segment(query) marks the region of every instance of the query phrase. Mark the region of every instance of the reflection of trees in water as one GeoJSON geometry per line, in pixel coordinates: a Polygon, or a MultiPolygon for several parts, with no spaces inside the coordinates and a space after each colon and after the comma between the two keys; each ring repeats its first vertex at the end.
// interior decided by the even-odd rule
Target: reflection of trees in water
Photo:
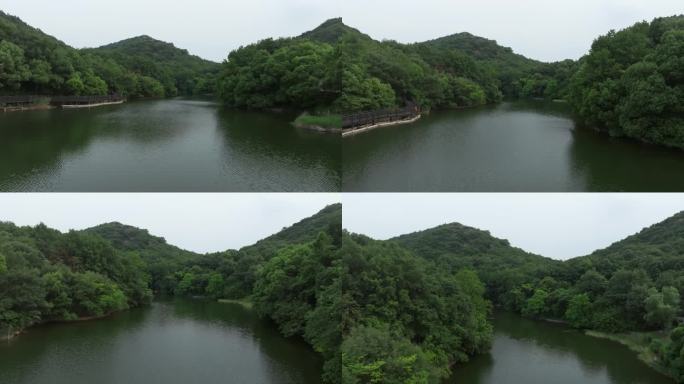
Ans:
{"type": "Polygon", "coordinates": [[[513,102],[505,102],[501,105],[504,111],[521,112],[527,112],[563,118],[573,118],[573,111],[569,104],[564,102],[557,102],[545,100],[517,100],[513,102]]]}
{"type": "MultiPolygon", "coordinates": [[[[340,137],[294,129],[282,115],[223,110],[215,102],[175,99],[133,102],[119,106],[73,111],[56,110],[6,114],[0,117],[2,127],[0,131],[0,189],[34,188],[36,184],[52,180],[51,175],[59,174],[62,164],[80,152],[85,153],[96,142],[110,149],[129,151],[163,150],[166,146],[187,148],[188,152],[195,152],[203,159],[211,159],[211,151],[220,150],[217,170],[222,168],[221,158],[238,173],[243,173],[248,184],[256,178],[250,173],[261,168],[276,175],[280,169],[284,170],[282,179],[296,178],[299,185],[302,178],[312,178],[308,170],[313,170],[330,184],[339,183],[341,175],[340,137]],[[205,148],[197,142],[218,142],[215,147],[205,148]]],[[[253,181],[257,184],[269,178],[253,181]]]]}
{"type": "Polygon", "coordinates": [[[681,151],[654,146],[619,138],[612,138],[605,134],[597,132],[587,128],[577,128],[572,132],[573,136],[572,144],[570,148],[570,158],[573,173],[584,180],[588,191],[627,191],[642,192],[659,191],[666,192],[671,191],[676,192],[684,190],[684,180],[681,176],[681,171],[684,167],[684,155],[681,151]]]}
{"type": "Polygon", "coordinates": [[[290,123],[295,117],[290,114],[281,114],[262,112],[239,111],[221,108],[218,113],[219,117],[219,126],[229,148],[245,153],[273,156],[279,158],[292,158],[306,164],[321,163],[331,168],[340,164],[341,159],[340,148],[341,138],[339,134],[318,132],[310,130],[294,128],[290,123]]]}
{"type": "Polygon", "coordinates": [[[277,325],[268,319],[260,318],[254,310],[248,309],[239,304],[227,303],[219,303],[207,300],[178,300],[162,304],[173,307],[173,313],[175,317],[210,323],[225,327],[236,329],[259,344],[259,350],[264,353],[282,366],[295,371],[303,377],[307,382],[318,383],[322,372],[322,357],[310,348],[306,342],[298,337],[285,338],[278,331],[277,325]]]}
{"type": "Polygon", "coordinates": [[[174,100],[135,102],[117,106],[100,108],[89,110],[77,110],[69,111],[57,110],[8,113],[0,117],[2,124],[0,131],[0,180],[19,180],[24,176],[29,177],[36,173],[47,172],[60,166],[60,160],[66,156],[87,149],[94,139],[125,139],[130,142],[144,144],[168,140],[198,126],[207,125],[213,128],[216,124],[215,109],[211,103],[189,104],[174,100]]]}
{"type": "Polygon", "coordinates": [[[31,112],[12,113],[0,117],[3,122],[0,132],[0,180],[8,180],[11,176],[20,177],[25,174],[40,171],[59,166],[59,161],[63,153],[72,153],[85,149],[93,136],[93,132],[90,128],[93,122],[92,117],[87,115],[79,119],[63,119],[54,117],[61,111],[29,111],[31,112]]]}
{"type": "Polygon", "coordinates": [[[670,383],[668,379],[646,366],[646,364],[638,360],[637,356],[626,347],[610,341],[589,337],[578,331],[570,329],[562,325],[524,319],[515,314],[505,313],[497,313],[494,322],[495,332],[522,343],[529,343],[536,347],[543,349],[544,355],[555,355],[563,359],[573,359],[579,363],[583,371],[595,375],[599,375],[605,371],[613,384],[638,382],[659,383],[670,383]]]}
{"type": "Polygon", "coordinates": [[[61,363],[65,353],[85,362],[92,357],[92,353],[96,351],[98,359],[105,360],[116,351],[116,345],[113,341],[123,337],[128,337],[137,330],[144,326],[150,314],[146,308],[138,308],[118,313],[104,319],[66,323],[48,323],[29,328],[26,333],[19,336],[8,343],[0,343],[0,372],[7,376],[11,382],[31,382],[31,378],[35,373],[36,367],[47,367],[54,370],[54,364],[61,363]]]}
{"type": "Polygon", "coordinates": [[[282,177],[292,180],[305,178],[298,188],[307,188],[307,183],[311,184],[313,175],[317,174],[323,184],[335,190],[339,189],[342,171],[341,138],[339,134],[318,132],[294,128],[290,123],[292,116],[288,114],[281,114],[260,112],[238,111],[226,109],[219,109],[219,129],[225,143],[222,147],[226,150],[223,156],[230,165],[243,164],[244,171],[253,173],[264,172],[268,173],[266,177],[272,180],[282,177]]]}

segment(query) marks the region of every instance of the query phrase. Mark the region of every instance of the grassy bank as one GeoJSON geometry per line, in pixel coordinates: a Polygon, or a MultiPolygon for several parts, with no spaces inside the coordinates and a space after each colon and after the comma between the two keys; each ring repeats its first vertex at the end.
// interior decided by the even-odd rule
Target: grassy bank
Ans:
{"type": "Polygon", "coordinates": [[[242,306],[248,309],[252,309],[253,308],[253,304],[249,299],[245,298],[243,299],[218,299],[219,304],[220,303],[237,304],[242,306]]]}
{"type": "Polygon", "coordinates": [[[637,354],[639,359],[654,369],[670,377],[669,372],[662,366],[659,357],[649,348],[653,340],[662,340],[664,343],[668,337],[667,333],[661,331],[653,332],[635,332],[614,334],[601,332],[592,330],[586,330],[585,333],[589,336],[610,340],[624,345],[637,354]]]}
{"type": "Polygon", "coordinates": [[[295,126],[303,128],[309,128],[325,130],[338,130],[342,128],[342,116],[334,114],[326,115],[319,115],[301,114],[293,123],[295,126]]]}

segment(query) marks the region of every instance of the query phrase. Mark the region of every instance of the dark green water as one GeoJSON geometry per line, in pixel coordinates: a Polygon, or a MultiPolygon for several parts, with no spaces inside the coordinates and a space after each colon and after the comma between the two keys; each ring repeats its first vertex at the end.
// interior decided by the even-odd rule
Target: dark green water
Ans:
{"type": "Polygon", "coordinates": [[[436,112],[411,125],[388,127],[343,139],[343,191],[396,191],[491,192],[618,191],[653,192],[684,191],[684,152],[646,145],[622,139],[614,139],[585,128],[577,128],[566,104],[530,101],[509,103],[467,110],[436,112]]]}
{"type": "Polygon", "coordinates": [[[660,374],[637,359],[636,355],[620,344],[587,336],[580,332],[569,329],[561,325],[527,320],[509,313],[497,313],[494,320],[495,336],[491,352],[485,355],[478,356],[468,363],[454,368],[454,376],[445,383],[452,384],[460,383],[477,384],[578,384],[675,384],[672,380],[660,374]]]}
{"type": "Polygon", "coordinates": [[[225,304],[203,301],[154,302],[150,307],[128,311],[106,319],[77,323],[49,325],[34,328],[8,343],[0,342],[0,381],[4,384],[61,384],[94,383],[102,384],[205,383],[303,384],[320,383],[322,361],[302,340],[281,338],[273,324],[258,319],[254,312],[235,304],[225,304]]]}
{"type": "Polygon", "coordinates": [[[0,113],[0,191],[127,191],[131,192],[144,191],[338,191],[341,183],[341,143],[339,135],[324,134],[296,129],[289,124],[293,116],[225,110],[208,101],[174,99],[136,102],[87,110],[60,110],[0,113]]]}

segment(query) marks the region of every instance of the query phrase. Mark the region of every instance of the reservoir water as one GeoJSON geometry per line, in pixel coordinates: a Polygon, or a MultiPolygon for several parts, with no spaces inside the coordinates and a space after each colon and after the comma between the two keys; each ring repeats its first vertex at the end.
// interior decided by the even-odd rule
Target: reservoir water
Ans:
{"type": "Polygon", "coordinates": [[[467,363],[454,368],[452,377],[446,384],[466,383],[471,384],[578,384],[674,384],[674,381],[652,369],[638,359],[635,353],[620,344],[607,340],[594,338],[559,324],[528,320],[512,313],[497,312],[493,322],[495,331],[492,349],[489,353],[477,356],[467,363]]]}
{"type": "Polygon", "coordinates": [[[228,110],[211,101],[176,99],[137,101],[124,104],[90,109],[13,112],[0,114],[0,191],[59,191],[82,192],[98,191],[115,192],[167,192],[298,191],[302,192],[339,191],[341,181],[341,138],[337,135],[297,129],[289,124],[293,117],[288,114],[262,113],[228,110]]]}
{"type": "Polygon", "coordinates": [[[225,304],[207,301],[175,300],[154,303],[150,306],[126,311],[105,319],[64,324],[51,324],[30,328],[26,333],[8,342],[0,342],[0,381],[4,384],[53,384],[98,383],[102,384],[201,383],[309,384],[320,383],[322,360],[303,340],[283,338],[273,323],[258,318],[254,312],[237,304],[225,304]]]}
{"type": "Polygon", "coordinates": [[[563,192],[606,191],[663,192],[684,190],[684,152],[615,138],[576,125],[566,104],[536,101],[521,101],[470,109],[435,112],[412,124],[383,128],[344,138],[342,151],[343,167],[342,190],[351,192],[374,191],[392,192],[399,191],[433,192],[563,192]]]}

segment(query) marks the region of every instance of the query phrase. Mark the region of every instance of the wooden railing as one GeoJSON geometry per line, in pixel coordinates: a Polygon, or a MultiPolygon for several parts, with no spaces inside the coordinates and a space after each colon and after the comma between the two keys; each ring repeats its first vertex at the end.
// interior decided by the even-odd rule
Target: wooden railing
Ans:
{"type": "Polygon", "coordinates": [[[402,108],[377,110],[360,112],[342,115],[342,126],[343,130],[353,130],[378,124],[405,120],[417,117],[420,113],[419,108],[414,104],[410,104],[402,108]]]}
{"type": "Polygon", "coordinates": [[[7,107],[19,106],[33,104],[38,102],[42,100],[49,100],[50,98],[49,96],[27,95],[21,95],[17,96],[0,96],[0,106],[7,107]]]}
{"type": "Polygon", "coordinates": [[[47,102],[52,105],[82,105],[121,101],[124,99],[121,95],[113,94],[115,95],[95,96],[52,96],[30,95],[4,96],[0,96],[0,107],[7,107],[24,106],[37,103],[42,101],[47,102]]]}
{"type": "Polygon", "coordinates": [[[55,105],[81,105],[96,104],[101,103],[122,101],[123,97],[119,95],[106,95],[104,96],[56,96],[51,98],[50,104],[55,105]]]}

